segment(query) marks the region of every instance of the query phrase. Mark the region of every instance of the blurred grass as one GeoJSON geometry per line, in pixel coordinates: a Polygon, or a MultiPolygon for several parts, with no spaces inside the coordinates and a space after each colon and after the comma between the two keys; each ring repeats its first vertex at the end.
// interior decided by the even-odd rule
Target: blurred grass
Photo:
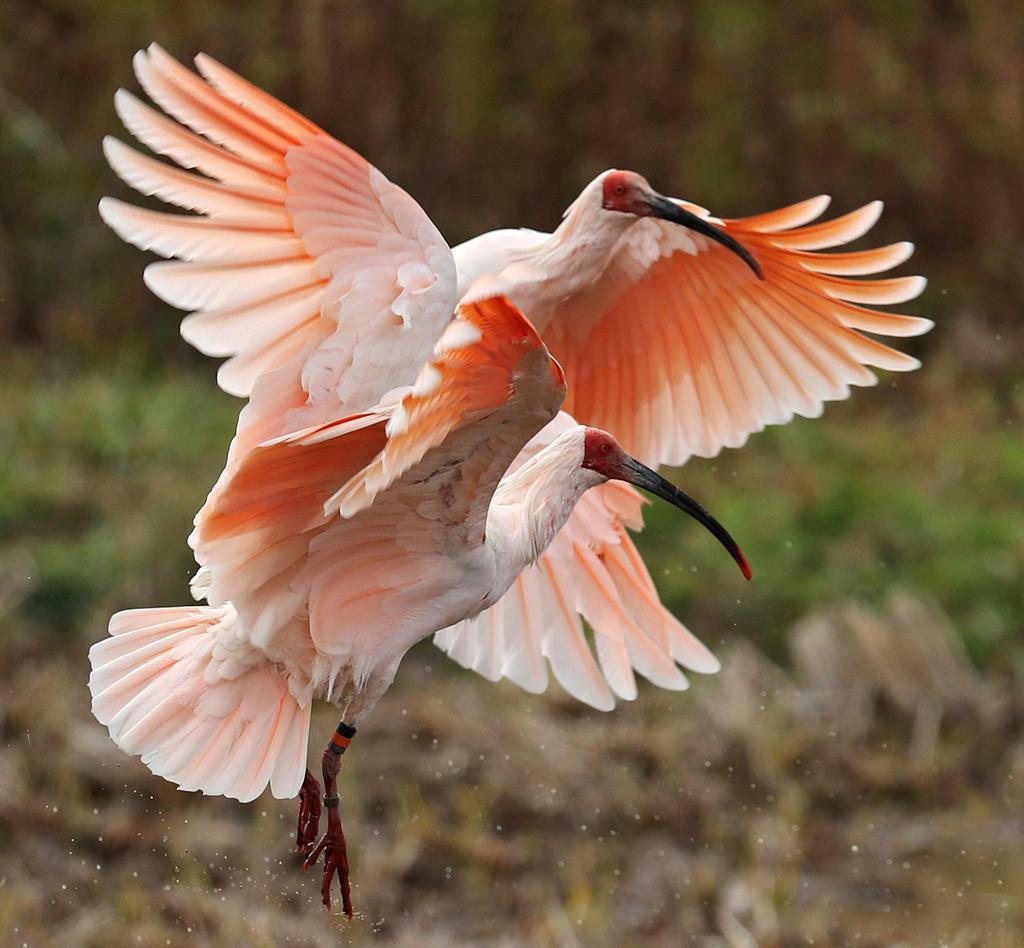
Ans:
{"type": "Polygon", "coordinates": [[[71,375],[37,359],[18,359],[0,387],[5,388],[5,405],[0,418],[0,439],[17,447],[17,462],[0,468],[0,554],[18,587],[6,594],[21,600],[12,616],[39,634],[63,641],[87,617],[95,618],[111,605],[111,595],[159,602],[181,597],[192,560],[185,541],[191,519],[222,466],[238,408],[206,381],[175,378],[165,373],[148,374],[139,366],[114,363],[108,370],[71,375]]]}
{"type": "MultiPolygon", "coordinates": [[[[192,517],[219,471],[240,403],[217,391],[210,372],[181,371],[129,356],[73,371],[64,363],[21,352],[0,381],[0,440],[17,448],[0,472],[0,931],[25,944],[319,945],[352,944],[662,945],[939,944],[1015,947],[1024,937],[1024,839],[1019,818],[1024,764],[1020,629],[1024,528],[1017,510],[1024,486],[1019,385],[973,386],[952,354],[939,353],[917,377],[884,382],[824,416],[755,435],[744,449],[688,464],[672,476],[709,505],[739,535],[755,568],[755,582],[745,585],[718,547],[671,511],[652,506],[640,543],[666,601],[724,659],[723,673],[678,696],[644,688],[639,701],[602,716],[552,691],[538,698],[464,674],[427,643],[415,649],[347,759],[343,782],[360,916],[350,927],[318,907],[317,886],[289,857],[294,804],[263,799],[249,806],[182,794],[118,751],[88,713],[86,650],[117,608],[185,601],[192,560],[184,540],[192,517]],[[962,639],[985,670],[979,675],[956,646],[962,639]],[[821,609],[850,599],[884,610],[876,616],[862,606],[821,609]]],[[[315,749],[334,721],[322,708],[310,739],[315,749]]]]}
{"type": "Polygon", "coordinates": [[[801,419],[754,436],[748,445],[711,461],[693,461],[675,476],[678,482],[704,498],[740,539],[755,569],[755,584],[739,591],[739,603],[722,592],[737,589],[729,570],[699,533],[681,526],[669,510],[659,510],[641,543],[662,572],[661,583],[668,601],[681,616],[691,609],[720,623],[729,615],[742,632],[775,652],[781,635],[799,616],[832,599],[850,596],[877,604],[893,587],[928,590],[955,619],[972,654],[979,660],[1009,660],[1018,649],[1024,605],[1024,519],[1019,516],[1019,500],[1024,494],[1024,386],[979,384],[957,366],[955,352],[937,353],[916,378],[885,377],[877,389],[856,391],[850,401],[827,407],[824,419],[801,419]]]}
{"type": "MultiPolygon", "coordinates": [[[[931,592],[956,623],[974,658],[1004,665],[1019,657],[1020,616],[1024,615],[1024,520],[1018,514],[1024,490],[1024,393],[1018,384],[999,389],[972,385],[950,356],[939,355],[917,378],[886,378],[878,388],[859,391],[850,402],[829,406],[823,419],[804,419],[754,435],[745,447],[710,460],[695,459],[671,476],[710,507],[738,537],[755,569],[755,582],[747,585],[707,535],[660,504],[648,508],[648,527],[639,540],[667,604],[713,643],[736,633],[780,657],[785,633],[798,618],[824,603],[850,597],[877,604],[893,587],[931,592]]],[[[129,359],[72,374],[38,358],[23,357],[0,382],[0,439],[17,447],[17,462],[0,468],[0,560],[9,566],[8,621],[62,641],[73,632],[91,641],[109,613],[121,607],[185,602],[187,579],[194,567],[185,541],[192,517],[219,473],[240,403],[215,389],[211,372],[178,374],[129,359]]]]}
{"type": "MultiPolygon", "coordinates": [[[[352,924],[322,912],[316,877],[304,876],[292,856],[294,804],[264,798],[250,805],[181,793],[120,753],[88,715],[83,650],[24,648],[4,674],[0,768],[0,925],[12,945],[408,945],[655,946],[938,945],[1014,948],[1024,936],[1024,842],[1019,819],[1024,768],[1024,690],[1014,678],[980,679],[952,646],[941,614],[905,597],[877,616],[855,607],[820,614],[794,637],[805,660],[789,675],[742,642],[723,653],[724,671],[680,695],[644,688],[640,700],[607,715],[591,711],[553,691],[537,698],[460,672],[427,646],[413,651],[387,698],[362,728],[342,771],[342,791],[359,914],[352,924]],[[920,648],[913,661],[894,665],[910,620],[920,648]]],[[[329,733],[335,717],[324,707],[314,720],[314,734],[329,733]]]]}

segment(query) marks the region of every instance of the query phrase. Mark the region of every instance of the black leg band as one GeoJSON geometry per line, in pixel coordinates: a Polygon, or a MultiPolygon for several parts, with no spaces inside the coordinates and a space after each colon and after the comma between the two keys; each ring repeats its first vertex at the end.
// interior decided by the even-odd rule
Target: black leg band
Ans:
{"type": "Polygon", "coordinates": [[[341,721],[338,725],[328,747],[333,753],[339,756],[344,753],[357,731],[356,727],[341,721]]]}
{"type": "Polygon", "coordinates": [[[323,796],[323,805],[327,808],[338,808],[340,803],[340,795],[330,796],[323,796]]]}

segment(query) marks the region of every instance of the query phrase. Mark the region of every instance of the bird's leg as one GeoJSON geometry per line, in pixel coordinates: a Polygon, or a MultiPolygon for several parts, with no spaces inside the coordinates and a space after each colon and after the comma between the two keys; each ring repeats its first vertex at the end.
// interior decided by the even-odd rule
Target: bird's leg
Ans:
{"type": "Polygon", "coordinates": [[[340,796],[337,787],[337,775],[340,769],[341,758],[356,732],[356,727],[341,721],[323,753],[322,760],[322,771],[324,783],[323,805],[327,810],[328,828],[305,861],[304,866],[307,870],[317,862],[322,852],[324,859],[324,874],[322,886],[323,904],[329,909],[331,905],[330,891],[333,878],[337,874],[342,897],[343,909],[346,916],[351,919],[353,912],[351,898],[346,844],[339,813],[340,796]]]}
{"type": "Polygon", "coordinates": [[[307,767],[303,784],[299,792],[300,801],[296,835],[296,851],[305,855],[309,853],[319,832],[319,828],[321,812],[321,786],[307,767]]]}

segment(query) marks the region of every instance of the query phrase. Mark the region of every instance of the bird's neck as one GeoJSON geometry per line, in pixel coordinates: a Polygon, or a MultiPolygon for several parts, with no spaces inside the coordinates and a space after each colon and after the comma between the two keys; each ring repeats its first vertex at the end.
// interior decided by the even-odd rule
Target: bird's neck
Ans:
{"type": "Polygon", "coordinates": [[[511,251],[505,250],[501,260],[489,259],[481,247],[458,249],[456,254],[460,270],[460,292],[466,292],[465,302],[499,294],[505,294],[523,311],[538,330],[543,333],[553,315],[568,299],[592,287],[603,275],[621,238],[636,221],[634,216],[605,211],[601,205],[600,181],[590,183],[568,209],[559,227],[550,236],[536,235],[536,241],[511,251]]]}
{"type": "Polygon", "coordinates": [[[495,601],[506,591],[522,570],[536,561],[563,527],[585,491],[605,480],[601,475],[581,467],[583,452],[583,427],[576,426],[557,439],[520,467],[503,478],[497,489],[488,514],[487,541],[492,547],[498,567],[497,583],[493,592],[495,601]]]}
{"type": "Polygon", "coordinates": [[[542,252],[544,269],[558,274],[559,291],[570,293],[589,285],[602,275],[623,235],[637,219],[630,215],[605,211],[600,204],[599,196],[585,191],[567,211],[564,219],[546,243],[542,252]]]}

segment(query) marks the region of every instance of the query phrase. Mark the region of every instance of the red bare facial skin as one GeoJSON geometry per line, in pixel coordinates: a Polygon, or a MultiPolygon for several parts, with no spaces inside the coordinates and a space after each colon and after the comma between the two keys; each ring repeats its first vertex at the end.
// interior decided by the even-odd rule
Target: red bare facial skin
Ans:
{"type": "Polygon", "coordinates": [[[623,463],[626,459],[626,454],[613,436],[600,429],[588,427],[585,434],[584,443],[584,456],[582,464],[582,468],[594,470],[608,478],[620,478],[623,470],[623,463]]]}
{"type": "Polygon", "coordinates": [[[651,215],[651,210],[649,200],[652,190],[644,177],[632,171],[617,171],[607,173],[603,181],[602,207],[606,210],[618,211],[640,217],[651,215]]]}
{"type": "Polygon", "coordinates": [[[760,280],[765,278],[761,265],[753,255],[725,229],[687,209],[679,202],[655,192],[641,175],[630,171],[613,170],[606,173],[602,181],[602,206],[604,210],[627,214],[639,218],[651,217],[686,227],[720,244],[741,258],[760,280]]]}

